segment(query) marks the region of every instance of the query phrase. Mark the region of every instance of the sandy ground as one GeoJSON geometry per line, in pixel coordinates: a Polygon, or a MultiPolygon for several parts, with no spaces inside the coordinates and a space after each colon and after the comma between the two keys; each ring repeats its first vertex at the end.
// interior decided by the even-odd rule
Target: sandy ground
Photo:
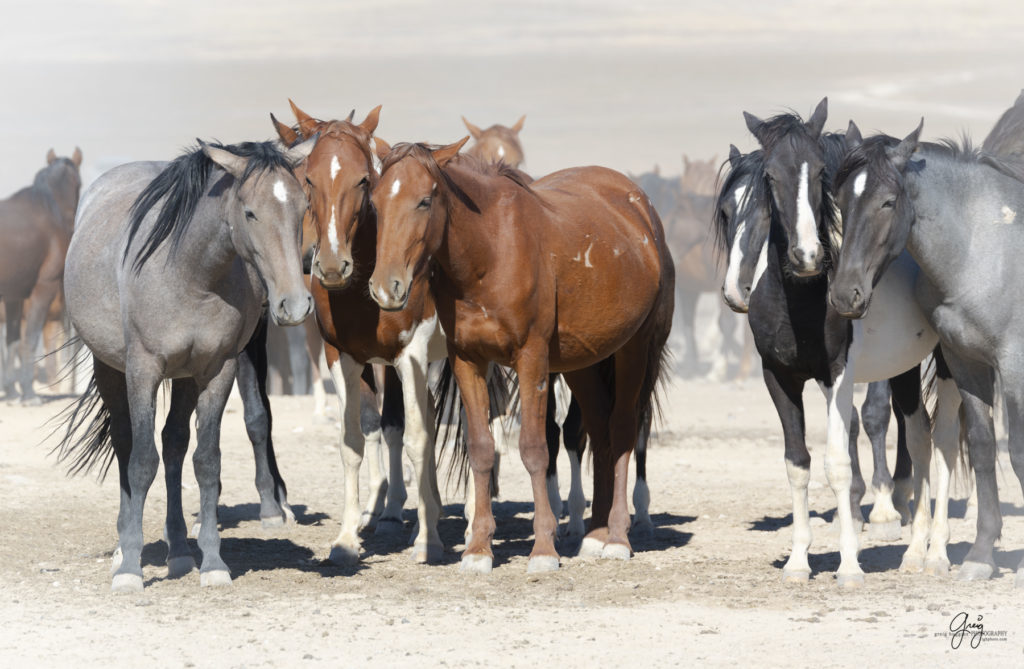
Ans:
{"type": "MultiPolygon", "coordinates": [[[[1024,550],[1024,506],[1004,452],[1001,475],[1005,544],[997,554],[1000,574],[990,582],[969,584],[897,571],[910,531],[905,526],[902,541],[883,545],[862,534],[861,560],[868,579],[860,591],[839,591],[833,576],[839,558],[828,522],[836,507],[822,470],[824,411],[816,388],[808,390],[809,431],[814,459],[810,493],[814,533],[809,584],[783,585],[780,572],[791,541],[790,500],[777,418],[760,380],[733,383],[675,382],[666,389],[666,419],[651,450],[649,466],[655,539],[634,544],[636,555],[629,563],[577,559],[574,546],[561,545],[562,569],[540,577],[525,574],[532,511],[524,469],[513,451],[502,469],[502,497],[497,503],[496,567],[489,577],[469,577],[457,570],[463,527],[460,498],[448,494],[440,531],[448,549],[441,565],[413,565],[401,537],[367,535],[361,566],[347,571],[324,562],[341,514],[341,467],[335,426],[312,423],[309,397],[274,397],[276,451],[299,520],[280,530],[262,530],[252,481],[254,470],[237,400],[233,400],[224,419],[222,521],[223,555],[234,574],[231,588],[200,589],[196,572],[176,581],[167,579],[161,530],[166,494],[159,476],[150,496],[145,523],[145,591],[138,595],[111,595],[108,568],[114,543],[117,494],[114,476],[101,485],[91,478],[67,479],[49,454],[46,422],[70,400],[53,396],[39,408],[0,406],[0,609],[0,664],[35,666],[266,666],[550,665],[732,665],[741,660],[761,666],[887,664],[896,652],[901,663],[1019,664],[1024,646],[1024,617],[1012,573],[1024,550]],[[1006,633],[954,650],[944,632],[960,612],[981,619],[986,631],[1006,633]]],[[[975,533],[962,499],[953,503],[951,558],[958,565],[975,533]]],[[[198,510],[198,492],[187,464],[184,495],[186,515],[198,510]]],[[[867,442],[862,438],[862,461],[870,463],[867,442]]],[[[407,508],[406,529],[415,515],[407,508]]]]}

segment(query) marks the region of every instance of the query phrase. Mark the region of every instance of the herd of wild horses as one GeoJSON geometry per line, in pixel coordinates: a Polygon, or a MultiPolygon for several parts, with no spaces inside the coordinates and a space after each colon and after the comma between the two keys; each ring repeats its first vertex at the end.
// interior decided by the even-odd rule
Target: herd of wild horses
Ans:
{"type": "MultiPolygon", "coordinates": [[[[682,181],[649,174],[633,179],[603,167],[568,168],[536,179],[522,171],[522,122],[483,130],[463,119],[475,143],[389,145],[376,136],[380,107],[361,121],[316,119],[292,104],[294,126],[272,119],[279,140],[228,145],[203,143],[172,161],[128,163],[101,175],[79,198],[81,151],[60,159],[51,151],[34,184],[0,203],[0,292],[6,307],[5,389],[33,402],[34,354],[44,324],[65,311],[76,340],[92,354],[92,377],[87,391],[66,410],[67,431],[57,450],[74,472],[118,466],[120,498],[112,589],[142,590],[143,507],[161,458],[155,438],[157,388],[170,379],[170,407],[160,436],[168,500],[165,533],[171,578],[194,571],[181,501],[181,474],[195,412],[201,585],[229,584],[231,572],[219,555],[220,429],[225,402],[237,382],[255,458],[261,518],[268,526],[294,519],[274,456],[270,404],[266,391],[268,326],[306,324],[314,370],[322,347],[342,410],[341,449],[345,472],[344,513],[329,559],[340,564],[361,559],[360,531],[371,525],[400,527],[404,501],[403,450],[412,462],[418,495],[412,558],[427,563],[441,557],[436,440],[456,423],[455,460],[469,473],[462,571],[491,572],[497,466],[494,433],[506,412],[519,415],[519,452],[530,477],[535,513],[529,572],[558,569],[557,534],[578,538],[582,556],[629,559],[631,532],[650,532],[645,455],[673,322],[685,330],[682,371],[696,371],[695,296],[718,287],[730,308],[747,316],[746,335],[761,357],[764,379],[782,424],[793,503],[793,545],[782,578],[797,582],[809,579],[809,453],[805,442],[802,391],[807,380],[817,381],[828,402],[825,474],[836,497],[841,561],[836,580],[845,587],[864,581],[858,558],[864,491],[855,443],[861,420],[872,442],[875,470],[869,530],[882,539],[899,539],[901,523],[912,524],[902,570],[948,573],[948,489],[959,458],[968,458],[974,473],[978,504],[977,538],[957,574],[963,580],[988,578],[994,572],[993,545],[1001,530],[992,409],[998,387],[1007,408],[1010,462],[1024,485],[1024,322],[1005,286],[1024,279],[1015,260],[1024,250],[1024,92],[977,149],[968,142],[922,143],[920,126],[906,137],[864,136],[851,120],[845,133],[826,132],[827,99],[805,120],[793,113],[744,119],[760,148],[745,155],[733,147],[722,169],[688,169],[682,181]],[[568,524],[563,527],[554,461],[563,437],[573,468],[568,524]],[[586,527],[579,461],[587,443],[593,455],[593,504],[586,527]],[[891,401],[899,433],[895,480],[885,464],[885,438],[891,401]],[[365,454],[371,467],[370,499],[360,504],[359,471],[365,454]],[[638,462],[631,520],[626,494],[630,455],[638,462]],[[562,423],[556,420],[556,383],[571,393],[562,423]],[[853,406],[853,384],[871,383],[859,417],[853,406]],[[930,473],[933,442],[939,455],[933,515],[930,473]],[[387,471],[381,471],[381,441],[389,452],[387,471]]],[[[743,368],[751,360],[724,316],[722,339],[743,368]]]]}

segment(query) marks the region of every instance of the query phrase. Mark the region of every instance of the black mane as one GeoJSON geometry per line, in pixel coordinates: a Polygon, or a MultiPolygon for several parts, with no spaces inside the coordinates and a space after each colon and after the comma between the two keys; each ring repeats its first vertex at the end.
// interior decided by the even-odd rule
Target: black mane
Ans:
{"type": "Polygon", "coordinates": [[[731,167],[723,180],[722,173],[728,161],[720,168],[716,188],[715,204],[711,222],[716,246],[720,257],[728,253],[728,222],[722,214],[723,197],[728,193],[732,193],[741,179],[749,179],[750,181],[739,211],[745,211],[747,207],[758,206],[765,202],[767,191],[765,179],[751,178],[764,172],[764,151],[759,149],[749,153],[743,154],[731,161],[731,167]]]}
{"type": "MultiPolygon", "coordinates": [[[[132,269],[137,273],[164,241],[171,237],[172,251],[177,249],[204,193],[215,163],[199,148],[193,148],[173,161],[138,195],[130,210],[129,235],[123,258],[127,259],[131,245],[145,217],[158,202],[164,201],[155,223],[133,261],[132,269]]],[[[283,169],[294,175],[293,166],[273,142],[247,142],[233,145],[208,144],[213,147],[223,149],[249,160],[241,178],[243,184],[254,174],[283,169]]]]}

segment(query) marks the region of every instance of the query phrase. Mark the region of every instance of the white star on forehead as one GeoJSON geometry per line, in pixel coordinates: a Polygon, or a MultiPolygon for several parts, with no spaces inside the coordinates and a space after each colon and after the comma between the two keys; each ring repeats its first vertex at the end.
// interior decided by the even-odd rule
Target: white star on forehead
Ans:
{"type": "Polygon", "coordinates": [[[336,177],[341,168],[337,156],[332,156],[331,160],[330,169],[330,173],[332,182],[336,177]]]}
{"type": "Polygon", "coordinates": [[[853,185],[854,191],[854,195],[859,197],[863,193],[865,189],[867,175],[866,170],[859,173],[855,179],[853,185]]]}
{"type": "Polygon", "coordinates": [[[401,183],[399,179],[396,179],[393,183],[390,192],[391,196],[396,196],[399,191],[401,187],[401,183]]]}
{"type": "Polygon", "coordinates": [[[287,191],[284,184],[281,180],[275,182],[273,189],[273,194],[280,202],[285,203],[287,202],[287,191]]]}

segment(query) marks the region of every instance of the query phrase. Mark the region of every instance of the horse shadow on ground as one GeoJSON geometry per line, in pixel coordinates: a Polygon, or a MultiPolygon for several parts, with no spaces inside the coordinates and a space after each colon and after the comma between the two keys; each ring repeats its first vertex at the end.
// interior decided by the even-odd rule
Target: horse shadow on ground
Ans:
{"type": "MultiPolygon", "coordinates": [[[[219,526],[222,531],[239,527],[243,522],[260,521],[260,503],[243,503],[234,505],[219,505],[217,510],[219,526]]],[[[295,516],[295,523],[299,525],[320,525],[331,517],[325,512],[310,512],[307,506],[299,504],[290,506],[295,516]]],[[[198,513],[194,513],[193,522],[198,522],[198,513]]]]}

